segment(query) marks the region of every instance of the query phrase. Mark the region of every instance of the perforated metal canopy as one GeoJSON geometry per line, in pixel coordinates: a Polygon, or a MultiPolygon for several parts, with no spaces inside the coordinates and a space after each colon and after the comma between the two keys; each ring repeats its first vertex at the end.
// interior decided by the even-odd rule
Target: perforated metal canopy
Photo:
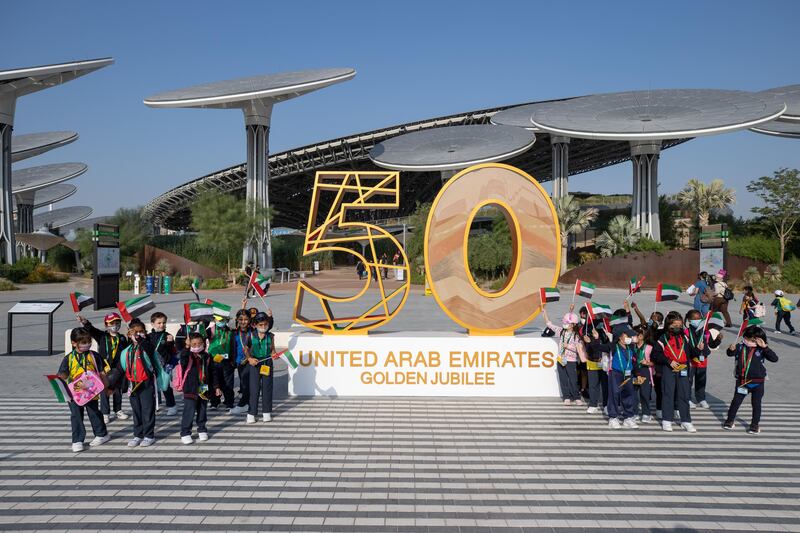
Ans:
{"type": "Polygon", "coordinates": [[[114,60],[110,58],[101,58],[99,59],[85,60],[31,67],[11,69],[0,71],[0,94],[13,93],[18,97],[70,81],[104,67],[113,64],[114,60]]]}
{"type": "Polygon", "coordinates": [[[66,241],[64,237],[56,235],[44,229],[40,229],[32,233],[20,233],[16,234],[16,238],[17,242],[29,245],[38,250],[48,250],[66,241]]]}
{"type": "Polygon", "coordinates": [[[74,185],[66,183],[58,183],[58,184],[47,186],[32,193],[34,197],[33,204],[33,208],[36,209],[62,200],[72,195],[77,191],[77,187],[74,185]]]}
{"type": "Polygon", "coordinates": [[[85,173],[88,168],[84,163],[57,163],[25,168],[12,171],[12,193],[15,194],[38,190],[49,185],[72,179],[85,173]]]}
{"type": "Polygon", "coordinates": [[[45,153],[55,148],[69,144],[78,139],[78,133],[71,131],[55,131],[51,132],[32,133],[12,136],[12,162],[16,162],[45,153]]]}
{"type": "Polygon", "coordinates": [[[397,136],[377,144],[369,153],[370,159],[380,167],[396,170],[419,171],[462,169],[475,164],[499,161],[510,158],[526,151],[532,147],[535,141],[535,135],[531,132],[518,127],[483,124],[446,127],[418,131],[397,136]]]}
{"type": "Polygon", "coordinates": [[[59,228],[80,221],[89,217],[93,212],[92,208],[85,206],[72,206],[34,214],[33,220],[34,228],[42,228],[44,225],[52,228],[59,228]]]}
{"type": "Polygon", "coordinates": [[[800,122],[786,122],[777,120],[761,124],[751,129],[751,131],[763,134],[788,138],[800,138],[800,122]]]}
{"type": "Polygon", "coordinates": [[[776,103],[785,103],[787,107],[786,111],[781,115],[780,120],[785,121],[800,122],[800,85],[791,85],[770,89],[756,93],[760,97],[766,100],[776,103]]]}
{"type": "Polygon", "coordinates": [[[667,139],[708,135],[748,128],[775,119],[787,109],[785,104],[761,98],[754,93],[739,91],[703,89],[669,89],[667,90],[635,91],[594,95],[571,99],[536,112],[531,121],[534,126],[551,133],[572,137],[611,140],[628,140],[667,139]]]}
{"type": "Polygon", "coordinates": [[[271,74],[208,83],[186,88],[159,93],[144,100],[145,104],[152,107],[178,107],[239,108],[245,103],[253,100],[268,99],[276,102],[285,100],[355,77],[356,71],[351,68],[332,68],[271,74]]]}
{"type": "Polygon", "coordinates": [[[541,131],[530,121],[536,111],[542,111],[548,109],[552,106],[557,106],[568,100],[559,100],[557,101],[543,102],[514,107],[497,113],[490,118],[492,124],[520,127],[533,131],[541,131]]]}

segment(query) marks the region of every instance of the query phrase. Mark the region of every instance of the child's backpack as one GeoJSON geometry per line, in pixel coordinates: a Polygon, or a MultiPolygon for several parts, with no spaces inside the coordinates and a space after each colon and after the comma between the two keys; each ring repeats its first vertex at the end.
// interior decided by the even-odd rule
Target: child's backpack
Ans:
{"type": "Polygon", "coordinates": [[[175,391],[182,392],[186,377],[192,366],[193,361],[193,357],[190,356],[187,366],[184,370],[180,362],[173,368],[172,373],[171,388],[175,391]]]}
{"type": "Polygon", "coordinates": [[[784,297],[779,297],[778,302],[781,310],[785,312],[790,312],[796,309],[796,305],[792,304],[790,300],[784,297]]]}
{"type": "Polygon", "coordinates": [[[754,306],[753,309],[753,313],[754,317],[760,318],[766,316],[766,309],[763,303],[760,302],[754,306]]]}

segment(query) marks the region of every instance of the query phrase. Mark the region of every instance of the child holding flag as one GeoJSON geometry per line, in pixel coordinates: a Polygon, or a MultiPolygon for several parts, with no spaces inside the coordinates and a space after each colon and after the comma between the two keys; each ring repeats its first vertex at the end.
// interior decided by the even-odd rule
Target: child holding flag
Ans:
{"type": "MultiPolygon", "coordinates": [[[[59,378],[67,382],[73,382],[85,372],[93,372],[104,377],[104,368],[102,360],[98,353],[91,350],[92,338],[88,331],[82,328],[76,328],[71,331],[70,338],[72,349],[62,360],[57,374],[59,378]]],[[[95,437],[90,443],[91,448],[101,445],[111,440],[98,405],[98,397],[95,397],[81,407],[74,401],[68,401],[71,416],[72,438],[72,451],[77,453],[84,450],[84,441],[86,434],[84,423],[84,410],[88,413],[89,420],[95,437]]],[[[98,396],[104,396],[103,392],[98,396]]]]}
{"type": "Polygon", "coordinates": [[[634,348],[636,358],[634,366],[635,371],[634,386],[638,395],[642,423],[650,423],[652,420],[650,403],[654,384],[654,364],[651,359],[652,345],[648,343],[647,332],[645,325],[641,324],[633,328],[637,335],[634,348]]]}
{"type": "Polygon", "coordinates": [[[561,327],[554,325],[549,319],[546,310],[542,306],[542,313],[547,326],[555,332],[555,336],[559,343],[559,350],[557,359],[559,363],[557,367],[562,396],[564,405],[585,405],[580,398],[577,377],[577,360],[586,361],[586,352],[584,344],[578,332],[579,317],[571,312],[574,306],[570,306],[570,312],[564,315],[561,327]]]}
{"type": "Polygon", "coordinates": [[[580,319],[579,334],[583,340],[586,347],[586,363],[589,399],[589,406],[586,413],[593,414],[600,413],[606,400],[607,394],[607,373],[603,367],[603,359],[608,357],[607,351],[603,351],[600,346],[609,342],[606,332],[596,327],[593,321],[587,320],[589,314],[585,306],[579,310],[580,319]]]}
{"type": "Polygon", "coordinates": [[[274,336],[269,332],[271,311],[265,312],[259,312],[253,320],[255,327],[255,332],[251,337],[246,351],[249,379],[248,385],[249,391],[249,408],[246,423],[251,424],[256,422],[255,418],[258,412],[258,405],[259,395],[261,395],[263,416],[263,422],[271,422],[273,382],[273,361],[272,357],[275,353],[274,336]]]}
{"type": "MultiPolygon", "coordinates": [[[[112,370],[118,366],[120,353],[128,346],[128,339],[120,334],[122,319],[118,313],[109,313],[104,318],[105,331],[100,330],[92,325],[90,321],[80,315],[76,315],[83,328],[87,330],[98,346],[98,351],[104,363],[104,369],[110,373],[110,386],[113,390],[111,401],[107,395],[101,395],[100,402],[100,407],[105,423],[109,423],[114,416],[121,420],[125,420],[129,417],[122,409],[122,392],[126,387],[123,375],[117,379],[112,378],[112,370]]],[[[113,376],[120,375],[113,372],[113,376]]]]}
{"type": "Polygon", "coordinates": [[[689,376],[690,396],[693,385],[696,403],[689,400],[690,409],[698,405],[702,408],[710,408],[706,398],[707,373],[708,359],[712,349],[716,349],[722,343],[722,334],[718,329],[704,328],[704,321],[699,311],[692,309],[685,316],[686,332],[690,342],[698,350],[698,356],[691,358],[689,376]],[[698,347],[702,341],[703,348],[698,347]]]}
{"type": "Polygon", "coordinates": [[[765,331],[757,326],[748,326],[743,333],[743,338],[741,343],[730,345],[727,350],[727,356],[735,358],[735,366],[734,373],[736,389],[728,411],[726,420],[723,424],[723,429],[729,430],[733,429],[737,412],[745,397],[750,393],[752,406],[751,422],[747,433],[754,434],[760,433],[761,404],[765,391],[765,383],[767,372],[764,363],[765,359],[773,363],[778,361],[778,355],[768,347],[765,331]]]}
{"type": "Polygon", "coordinates": [[[119,356],[119,367],[122,371],[131,388],[129,395],[133,416],[133,439],[128,442],[128,447],[147,447],[155,444],[155,420],[156,370],[160,370],[160,363],[155,355],[155,349],[146,334],[144,325],[139,319],[135,319],[129,323],[128,333],[129,343],[119,356]]]}
{"type": "Polygon", "coordinates": [[[181,424],[181,442],[186,445],[193,443],[192,434],[192,425],[196,419],[199,441],[207,441],[209,437],[207,431],[207,409],[209,393],[218,398],[221,393],[211,368],[211,357],[206,350],[205,340],[199,333],[191,333],[189,337],[189,347],[183,349],[180,354],[180,370],[183,374],[183,391],[184,405],[181,424]]]}
{"type": "MultiPolygon", "coordinates": [[[[234,375],[236,369],[234,343],[234,335],[228,327],[227,317],[215,314],[213,331],[211,333],[208,351],[211,358],[210,370],[213,375],[213,379],[221,391],[225,406],[229,413],[233,409],[234,399],[234,375]]],[[[220,395],[214,395],[209,399],[211,408],[216,410],[220,403],[220,395]]]]}
{"type": "MultiPolygon", "coordinates": [[[[166,370],[169,373],[174,366],[176,357],[175,340],[173,336],[166,332],[167,316],[161,312],[155,312],[150,316],[151,332],[147,334],[148,338],[153,345],[162,365],[166,370]]],[[[173,416],[178,413],[173,390],[169,386],[164,392],[164,396],[167,408],[166,415],[173,416]]]]}
{"type": "Polygon", "coordinates": [[[654,346],[652,353],[653,360],[662,367],[662,430],[667,431],[672,431],[676,402],[681,420],[681,427],[689,432],[697,432],[691,421],[689,403],[689,388],[688,367],[690,359],[698,356],[698,349],[704,349],[704,344],[701,340],[697,347],[693,346],[686,335],[681,315],[669,313],[666,320],[668,327],[667,331],[654,346]]]}
{"type": "Polygon", "coordinates": [[[613,327],[613,343],[601,347],[610,352],[611,356],[608,380],[608,393],[607,404],[610,429],[618,429],[622,427],[633,429],[639,428],[634,418],[636,399],[632,380],[636,356],[632,346],[636,338],[636,334],[626,322],[613,327]],[[623,422],[619,423],[622,417],[623,422]]]}
{"type": "MultiPolygon", "coordinates": [[[[252,333],[250,311],[244,307],[236,312],[236,323],[237,327],[233,335],[233,345],[234,361],[238,373],[240,389],[239,388],[240,398],[237,406],[230,410],[230,414],[236,415],[245,413],[249,411],[249,375],[248,370],[251,366],[247,364],[247,347],[250,343],[252,333]]],[[[243,302],[243,306],[246,305],[246,298],[243,302]]]]}

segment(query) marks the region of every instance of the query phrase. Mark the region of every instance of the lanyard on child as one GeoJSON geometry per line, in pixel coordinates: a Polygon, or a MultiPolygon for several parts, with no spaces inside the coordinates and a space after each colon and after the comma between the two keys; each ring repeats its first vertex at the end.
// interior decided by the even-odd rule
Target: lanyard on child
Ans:
{"type": "Polygon", "coordinates": [[[669,343],[669,337],[668,339],[667,337],[665,345],[669,350],[672,355],[674,360],[679,363],[681,362],[681,357],[684,356],[685,343],[683,341],[681,344],[680,353],[676,355],[673,349],[669,343]]]}
{"type": "Polygon", "coordinates": [[[750,354],[747,360],[746,367],[745,364],[745,357],[747,352],[747,348],[744,344],[742,347],[742,369],[741,380],[743,385],[745,381],[751,364],[755,353],[756,347],[751,348],[750,354]]]}
{"type": "Polygon", "coordinates": [[[643,345],[640,347],[637,346],[635,349],[637,354],[637,363],[641,364],[641,362],[645,360],[645,351],[646,345],[643,345]]]}
{"type": "Polygon", "coordinates": [[[106,354],[113,358],[116,356],[117,348],[118,350],[119,340],[117,336],[110,336],[112,339],[111,345],[111,349],[109,349],[108,340],[109,336],[106,336],[105,340],[106,350],[106,354]]]}
{"type": "Polygon", "coordinates": [[[87,365],[86,356],[88,352],[83,354],[79,353],[74,349],[70,352],[70,360],[74,356],[75,359],[79,367],[81,367],[84,371],[84,372],[88,371],[87,365]]]}
{"type": "MultiPolygon", "coordinates": [[[[631,369],[632,365],[630,356],[626,357],[626,361],[623,367],[622,360],[622,356],[621,354],[622,350],[619,345],[615,345],[615,354],[618,359],[623,372],[627,374],[631,369]]],[[[625,350],[626,354],[628,353],[627,347],[625,350]]]]}
{"type": "Polygon", "coordinates": [[[164,337],[166,334],[166,332],[161,332],[161,334],[158,341],[155,346],[155,352],[158,352],[159,347],[164,338],[164,337]]]}
{"type": "MultiPolygon", "coordinates": [[[[692,346],[696,348],[698,343],[700,339],[696,342],[694,336],[692,332],[693,328],[692,329],[691,324],[687,329],[687,330],[689,334],[689,338],[692,346]]],[[[702,338],[703,334],[701,332],[701,337],[699,338],[702,338]]]]}

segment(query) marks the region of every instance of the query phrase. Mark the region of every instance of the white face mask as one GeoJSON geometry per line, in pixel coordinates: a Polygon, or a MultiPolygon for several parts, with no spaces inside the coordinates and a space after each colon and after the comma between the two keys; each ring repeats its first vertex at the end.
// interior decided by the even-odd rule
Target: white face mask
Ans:
{"type": "Polygon", "coordinates": [[[267,333],[268,329],[268,328],[257,327],[257,331],[262,334],[263,334],[267,333]]]}
{"type": "Polygon", "coordinates": [[[203,347],[191,347],[190,350],[193,353],[200,353],[203,351],[203,347]]]}
{"type": "Polygon", "coordinates": [[[224,328],[227,324],[226,322],[218,321],[215,323],[216,328],[224,328]]]}
{"type": "Polygon", "coordinates": [[[154,326],[154,331],[158,333],[161,333],[165,331],[166,327],[165,325],[161,325],[157,326],[154,326]]]}
{"type": "Polygon", "coordinates": [[[743,339],[744,344],[748,347],[753,348],[757,346],[757,342],[746,339],[743,339]]]}
{"type": "Polygon", "coordinates": [[[82,353],[87,352],[91,349],[91,343],[87,344],[79,344],[78,347],[78,351],[82,353]]]}
{"type": "Polygon", "coordinates": [[[580,321],[581,324],[585,324],[586,323],[586,319],[585,318],[581,318],[580,321]]]}
{"type": "Polygon", "coordinates": [[[633,338],[629,337],[626,337],[625,341],[624,339],[624,343],[627,345],[629,345],[633,342],[633,338]]]}
{"type": "Polygon", "coordinates": [[[119,332],[121,326],[118,324],[114,325],[111,325],[107,327],[108,331],[112,333],[116,333],[119,332]]]}

